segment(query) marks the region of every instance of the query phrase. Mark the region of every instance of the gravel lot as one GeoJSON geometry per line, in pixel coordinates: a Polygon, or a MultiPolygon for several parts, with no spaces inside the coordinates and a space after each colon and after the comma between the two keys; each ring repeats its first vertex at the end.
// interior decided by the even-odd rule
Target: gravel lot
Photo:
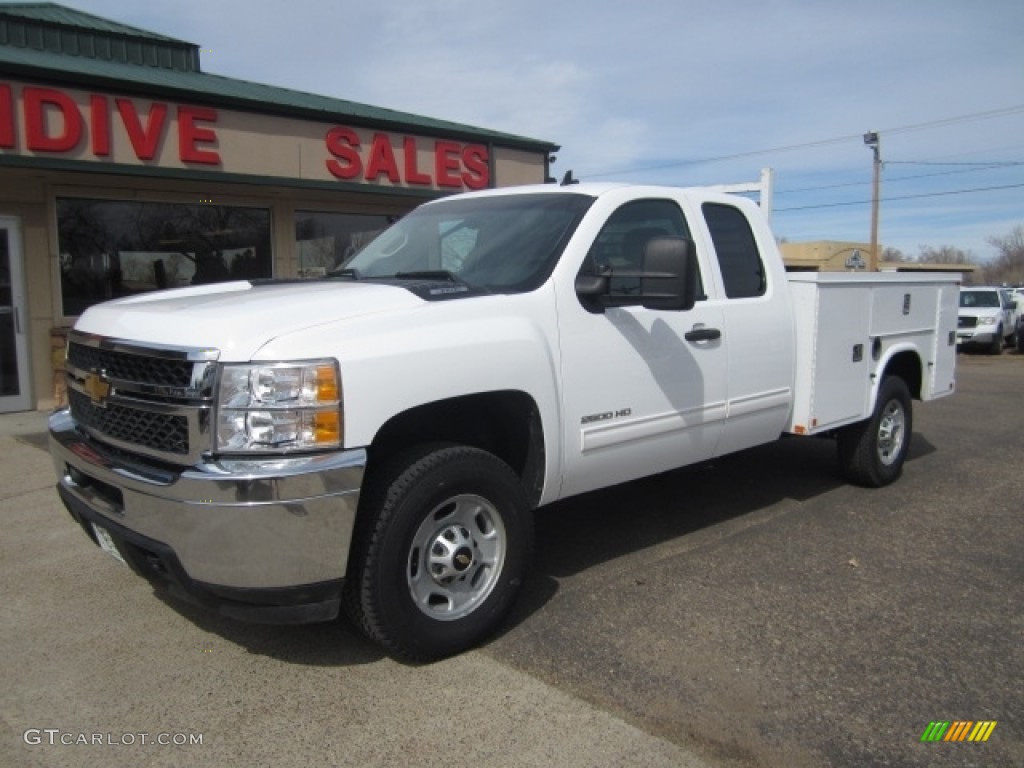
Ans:
{"type": "Polygon", "coordinates": [[[310,627],[263,627],[231,623],[158,598],[143,581],[95,548],[67,516],[56,497],[49,458],[40,448],[40,414],[0,415],[0,565],[2,569],[0,699],[0,766],[239,765],[308,766],[785,766],[1024,766],[1024,517],[1024,355],[998,357],[960,356],[957,396],[916,408],[912,454],[900,483],[875,491],[845,486],[836,475],[832,444],[794,438],[721,460],[563,502],[539,513],[536,570],[505,632],[485,647],[435,665],[409,666],[384,657],[343,622],[310,627]],[[986,743],[920,743],[922,732],[934,720],[993,720],[999,723],[986,743]]]}

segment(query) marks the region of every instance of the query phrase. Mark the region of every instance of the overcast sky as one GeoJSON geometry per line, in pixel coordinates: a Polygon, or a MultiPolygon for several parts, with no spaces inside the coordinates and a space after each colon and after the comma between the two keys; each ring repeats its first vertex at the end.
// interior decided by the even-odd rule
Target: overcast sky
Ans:
{"type": "Polygon", "coordinates": [[[996,252],[985,240],[1024,224],[1024,1],[1011,0],[368,0],[64,0],[65,5],[200,45],[203,71],[496,129],[561,144],[554,174],[572,169],[578,178],[689,185],[755,181],[764,166],[775,169],[775,232],[789,240],[869,240],[872,156],[861,135],[872,130],[880,132],[883,170],[880,241],[913,257],[921,245],[958,247],[988,259],[996,252]]]}

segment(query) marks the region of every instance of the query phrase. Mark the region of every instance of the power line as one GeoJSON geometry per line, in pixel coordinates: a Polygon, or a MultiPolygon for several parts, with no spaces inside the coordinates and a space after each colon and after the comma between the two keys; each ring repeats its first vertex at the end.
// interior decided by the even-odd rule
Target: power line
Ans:
{"type": "MultiPolygon", "coordinates": [[[[1024,165],[1024,161],[1020,163],[1015,162],[1011,163],[1000,163],[993,165],[977,163],[978,167],[906,176],[888,177],[886,183],[900,182],[902,181],[975,172],[981,170],[989,170],[1019,165],[1024,165]]],[[[775,191],[775,195],[793,194],[801,192],[818,191],[868,185],[872,182],[868,180],[807,187],[795,188],[775,191]]],[[[924,165],[977,165],[972,163],[954,164],[934,163],[921,163],[894,161],[885,161],[885,165],[893,164],[924,165]]]]}
{"type": "MultiPolygon", "coordinates": [[[[796,151],[821,147],[855,140],[862,141],[863,133],[858,133],[826,139],[764,149],[748,151],[700,159],[679,160],[643,167],[636,167],[597,172],[585,171],[580,174],[595,177],[603,177],[659,170],[690,165],[699,165],[762,155],[796,151]]],[[[877,132],[887,134],[895,134],[948,126],[954,124],[1009,116],[1024,111],[1024,104],[1018,104],[997,109],[963,115],[905,126],[883,129],[877,132]]]]}
{"type": "MultiPolygon", "coordinates": [[[[963,194],[1011,189],[1024,187],[1024,183],[1017,184],[960,190],[889,197],[882,198],[882,202],[896,201],[963,194]]],[[[870,200],[852,201],[785,208],[775,208],[774,212],[793,211],[871,204],[870,200]]]]}
{"type": "Polygon", "coordinates": [[[997,109],[922,123],[903,127],[886,129],[884,132],[888,134],[902,133],[932,128],[942,127],[963,122],[969,122],[1011,115],[1024,110],[1024,105],[1015,105],[997,109]]]}
{"type": "Polygon", "coordinates": [[[609,176],[665,169],[669,168],[718,162],[772,153],[788,152],[846,142],[854,138],[861,139],[861,134],[854,135],[761,150],[756,150],[702,159],[675,161],[657,165],[638,168],[632,168],[601,172],[585,172],[589,176],[609,176]]]}
{"type": "Polygon", "coordinates": [[[756,156],[758,155],[788,152],[842,143],[855,139],[861,139],[862,134],[852,135],[823,140],[766,149],[743,152],[701,159],[681,160],[651,166],[628,168],[599,172],[583,172],[579,175],[602,177],[659,170],[690,165],[698,165],[756,156]]]}
{"type": "Polygon", "coordinates": [[[1024,161],[1001,161],[979,162],[953,162],[931,161],[898,161],[886,160],[885,165],[912,165],[935,166],[970,166],[993,167],[1006,167],[1024,165],[1024,161]]]}

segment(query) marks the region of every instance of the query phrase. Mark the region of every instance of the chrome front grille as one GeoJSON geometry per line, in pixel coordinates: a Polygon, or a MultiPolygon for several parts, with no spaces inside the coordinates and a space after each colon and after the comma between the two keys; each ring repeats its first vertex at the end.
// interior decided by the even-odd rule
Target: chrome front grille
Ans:
{"type": "Polygon", "coordinates": [[[69,404],[76,422],[86,429],[122,444],[143,445],[154,451],[184,457],[188,455],[190,444],[187,416],[154,413],[137,408],[111,404],[100,406],[94,404],[88,395],[73,389],[69,393],[69,404]]]}
{"type": "Polygon", "coordinates": [[[160,386],[187,388],[191,382],[193,367],[193,363],[187,361],[168,359],[92,347],[82,343],[72,342],[68,349],[68,363],[80,370],[89,371],[105,371],[108,377],[137,382],[145,382],[160,386]]]}
{"type": "Polygon", "coordinates": [[[122,450],[182,465],[194,464],[209,447],[218,351],[213,349],[143,346],[132,342],[73,332],[68,339],[67,378],[71,413],[78,427],[97,439],[122,450]]]}

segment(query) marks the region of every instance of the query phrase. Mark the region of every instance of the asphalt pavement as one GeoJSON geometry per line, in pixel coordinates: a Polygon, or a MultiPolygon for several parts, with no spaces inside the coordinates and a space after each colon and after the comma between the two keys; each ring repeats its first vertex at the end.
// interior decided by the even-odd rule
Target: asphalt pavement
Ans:
{"type": "Polygon", "coordinates": [[[511,620],[498,637],[479,649],[433,665],[404,665],[384,656],[344,622],[304,627],[261,627],[226,621],[164,599],[89,541],[60,507],[42,434],[43,414],[0,415],[0,649],[0,765],[23,766],[550,766],[786,766],[1024,766],[1024,355],[960,356],[957,395],[915,408],[914,443],[902,480],[880,491],[851,487],[840,481],[829,441],[794,438],[695,467],[568,500],[538,513],[535,570],[511,620]],[[986,742],[921,742],[930,722],[996,722],[986,742]]]}

